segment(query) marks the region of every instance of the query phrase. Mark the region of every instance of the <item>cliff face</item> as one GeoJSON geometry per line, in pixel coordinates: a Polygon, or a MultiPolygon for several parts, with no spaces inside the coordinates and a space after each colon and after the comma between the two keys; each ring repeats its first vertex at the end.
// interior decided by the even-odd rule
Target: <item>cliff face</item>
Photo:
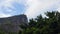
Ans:
{"type": "Polygon", "coordinates": [[[18,32],[19,30],[23,30],[18,26],[20,25],[27,26],[28,25],[28,21],[26,15],[18,15],[14,16],[5,18],[0,18],[0,28],[6,32],[18,32]]]}

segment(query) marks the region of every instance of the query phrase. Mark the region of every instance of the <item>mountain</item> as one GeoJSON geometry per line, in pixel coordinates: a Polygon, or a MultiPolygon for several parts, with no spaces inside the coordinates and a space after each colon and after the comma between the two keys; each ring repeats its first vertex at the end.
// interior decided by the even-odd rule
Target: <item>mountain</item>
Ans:
{"type": "Polygon", "coordinates": [[[27,25],[28,27],[28,23],[27,16],[23,14],[21,15],[17,15],[9,17],[4,18],[0,18],[0,29],[8,33],[9,32],[18,32],[19,30],[23,30],[18,26],[22,25],[26,27],[27,25]]]}

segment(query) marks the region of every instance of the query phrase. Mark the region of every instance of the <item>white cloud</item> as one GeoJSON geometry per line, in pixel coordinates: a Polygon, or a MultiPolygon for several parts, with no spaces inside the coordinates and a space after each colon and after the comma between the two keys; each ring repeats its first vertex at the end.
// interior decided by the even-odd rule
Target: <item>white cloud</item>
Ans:
{"type": "Polygon", "coordinates": [[[13,1],[11,0],[0,0],[0,18],[12,16],[9,14],[5,14],[4,11],[5,13],[4,7],[7,8],[8,7],[12,7],[11,2],[13,1]]]}
{"type": "MultiPolygon", "coordinates": [[[[42,13],[43,13],[43,10],[45,10],[49,8],[51,7],[49,6],[52,6],[56,4],[59,2],[60,2],[60,0],[28,0],[26,4],[27,6],[28,4],[28,6],[25,13],[28,17],[29,18],[33,18],[42,13]]],[[[53,8],[54,7],[52,7],[52,8],[53,8]]]]}
{"type": "Polygon", "coordinates": [[[60,8],[59,8],[56,10],[60,12],[60,8]]]}
{"type": "Polygon", "coordinates": [[[25,5],[26,6],[28,6],[24,9],[26,9],[25,14],[26,14],[28,18],[35,18],[37,15],[42,14],[43,14],[44,10],[47,11],[49,9],[51,9],[51,6],[52,8],[57,7],[57,11],[58,9],[60,12],[60,4],[59,6],[60,2],[59,4],[60,0],[0,0],[0,14],[1,12],[0,17],[2,16],[5,17],[10,15],[12,14],[5,14],[4,11],[5,10],[9,12],[11,12],[15,10],[12,10],[16,8],[11,4],[15,2],[21,4],[21,3],[25,5]],[[9,7],[11,8],[13,9],[9,9],[9,7]],[[53,5],[54,7],[52,7],[53,5]],[[54,6],[55,5],[57,6],[54,6]],[[4,9],[4,10],[3,11],[3,9],[4,9]]]}
{"type": "Polygon", "coordinates": [[[26,1],[20,0],[0,0],[0,18],[3,17],[7,17],[12,16],[12,13],[16,12],[16,10],[14,6],[11,4],[15,2],[21,4],[19,3],[24,3],[26,1]],[[9,14],[4,13],[7,12],[9,14]]]}
{"type": "Polygon", "coordinates": [[[1,15],[0,13],[0,18],[10,17],[12,15],[7,14],[9,15],[7,15],[3,13],[1,15]]]}

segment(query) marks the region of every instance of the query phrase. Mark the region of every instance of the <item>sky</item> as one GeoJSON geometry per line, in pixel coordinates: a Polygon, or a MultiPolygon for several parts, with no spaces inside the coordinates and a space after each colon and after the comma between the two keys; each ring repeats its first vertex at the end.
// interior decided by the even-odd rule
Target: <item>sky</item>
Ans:
{"type": "Polygon", "coordinates": [[[0,18],[8,17],[16,15],[23,14],[27,15],[28,18],[31,19],[29,18],[34,18],[39,15],[42,14],[44,17],[45,15],[43,14],[47,11],[59,11],[60,13],[60,0],[0,0],[0,18]]]}

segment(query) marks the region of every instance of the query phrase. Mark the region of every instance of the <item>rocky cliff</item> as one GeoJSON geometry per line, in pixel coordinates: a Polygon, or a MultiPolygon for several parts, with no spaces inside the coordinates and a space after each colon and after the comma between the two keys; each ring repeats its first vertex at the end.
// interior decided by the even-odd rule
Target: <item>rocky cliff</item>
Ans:
{"type": "Polygon", "coordinates": [[[17,16],[13,16],[5,18],[0,18],[0,29],[1,29],[6,32],[8,33],[9,32],[18,32],[19,30],[23,30],[18,26],[20,25],[27,26],[28,25],[28,21],[26,15],[15,15],[17,16]]]}

